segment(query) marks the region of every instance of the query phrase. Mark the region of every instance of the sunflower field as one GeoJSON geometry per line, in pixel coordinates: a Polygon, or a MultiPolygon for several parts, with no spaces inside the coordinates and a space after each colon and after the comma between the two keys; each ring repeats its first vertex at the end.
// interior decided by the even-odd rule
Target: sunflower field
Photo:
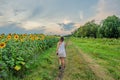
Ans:
{"type": "Polygon", "coordinates": [[[53,46],[58,40],[58,38],[54,36],[46,36],[43,34],[10,34],[6,35],[4,34],[0,34],[0,78],[4,79],[9,76],[12,75],[19,77],[23,77],[26,72],[27,71],[28,71],[32,68],[31,65],[34,65],[35,60],[37,60],[37,56],[41,54],[46,50],[53,46]]]}

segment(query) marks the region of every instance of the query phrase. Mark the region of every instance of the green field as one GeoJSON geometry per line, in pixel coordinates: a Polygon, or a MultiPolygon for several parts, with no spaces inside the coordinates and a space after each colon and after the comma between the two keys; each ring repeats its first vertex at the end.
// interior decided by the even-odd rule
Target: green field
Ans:
{"type": "MultiPolygon", "coordinates": [[[[66,53],[67,51],[66,63],[66,67],[63,73],[62,74],[62,79],[60,80],[120,80],[120,39],[110,39],[102,38],[104,39],[86,38],[79,38],[71,37],[67,39],[67,37],[66,36],[65,41],[67,44],[66,53]]],[[[18,78],[16,75],[9,73],[8,77],[4,78],[7,80],[59,80],[59,75],[58,62],[58,58],[55,52],[56,50],[56,43],[53,44],[52,47],[48,48],[41,52],[38,48],[36,55],[32,53],[33,58],[29,57],[27,62],[25,57],[25,62],[33,65],[28,65],[31,67],[27,69],[25,67],[25,70],[21,69],[18,71],[16,71],[17,75],[21,72],[22,72],[23,77],[18,76],[18,78]]],[[[49,47],[50,45],[51,41],[50,43],[49,41],[49,47]]],[[[1,80],[5,80],[3,79],[1,78],[1,80]]],[[[33,43],[30,44],[33,45],[33,43]]],[[[36,52],[36,51],[37,50],[33,51],[36,52]]],[[[37,42],[36,40],[35,42],[37,42]]]]}
{"type": "MultiPolygon", "coordinates": [[[[120,78],[120,73],[119,75],[120,67],[120,62],[119,64],[120,58],[120,52],[119,47],[120,49],[120,43],[119,39],[95,39],[91,38],[87,39],[83,38],[73,38],[73,37],[66,41],[67,43],[67,50],[66,48],[67,53],[66,64],[66,68],[63,74],[63,76],[62,80],[119,80],[120,78]],[[83,54],[87,55],[87,57],[83,56],[83,54]],[[87,62],[87,60],[92,60],[92,62],[90,61],[87,62]]],[[[39,67],[33,71],[34,73],[28,75],[24,80],[28,80],[32,78],[36,80],[58,80],[57,77],[59,72],[58,67],[57,60],[57,56],[56,56],[54,51],[56,46],[53,47],[55,48],[51,48],[46,54],[49,55],[50,59],[52,63],[53,64],[45,63],[44,64],[44,60],[42,60],[43,62],[42,64],[46,65],[46,68],[40,67],[43,65],[39,65],[39,67]],[[52,76],[51,74],[52,72],[52,76]],[[37,76],[34,76],[35,75],[37,76]],[[41,78],[43,79],[40,79],[41,78]]],[[[43,55],[45,56],[47,55],[43,55]]]]}
{"type": "Polygon", "coordinates": [[[109,73],[115,80],[119,80],[120,78],[120,39],[97,39],[91,38],[87,39],[83,38],[71,38],[71,41],[77,46],[85,53],[93,58],[96,62],[97,63],[101,66],[107,69],[109,73]]]}

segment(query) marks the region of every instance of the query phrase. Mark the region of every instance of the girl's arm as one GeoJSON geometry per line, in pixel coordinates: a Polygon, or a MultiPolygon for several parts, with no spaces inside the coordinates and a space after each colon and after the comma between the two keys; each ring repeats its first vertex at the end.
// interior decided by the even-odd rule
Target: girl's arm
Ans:
{"type": "Polygon", "coordinates": [[[67,45],[65,42],[65,50],[67,45]]]}
{"type": "Polygon", "coordinates": [[[59,45],[59,41],[57,44],[56,54],[58,51],[59,45]]]}

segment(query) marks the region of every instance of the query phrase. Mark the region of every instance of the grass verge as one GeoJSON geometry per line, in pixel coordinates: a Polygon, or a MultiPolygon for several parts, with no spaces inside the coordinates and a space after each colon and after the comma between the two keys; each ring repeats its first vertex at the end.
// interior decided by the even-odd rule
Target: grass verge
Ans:
{"type": "Polygon", "coordinates": [[[57,48],[54,47],[52,48],[51,48],[47,50],[39,56],[39,57],[36,62],[38,66],[33,68],[27,76],[26,74],[26,77],[22,80],[54,80],[54,79],[57,75],[57,66],[56,68],[57,62],[57,57],[55,53],[55,49],[57,48]]]}
{"type": "Polygon", "coordinates": [[[83,50],[83,52],[87,53],[89,55],[94,59],[95,59],[97,63],[107,69],[113,78],[115,78],[115,80],[119,80],[120,78],[120,39],[102,39],[86,38],[75,38],[71,37],[71,41],[76,45],[80,47],[79,48],[83,50]]]}

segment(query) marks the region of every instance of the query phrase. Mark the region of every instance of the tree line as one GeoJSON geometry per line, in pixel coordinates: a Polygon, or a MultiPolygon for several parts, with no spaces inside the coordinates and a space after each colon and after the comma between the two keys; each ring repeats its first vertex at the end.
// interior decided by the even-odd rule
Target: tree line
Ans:
{"type": "Polygon", "coordinates": [[[119,38],[120,36],[120,18],[114,15],[113,16],[109,16],[105,19],[100,22],[99,24],[95,23],[95,20],[90,21],[86,23],[82,26],[81,26],[76,30],[73,32],[72,33],[73,36],[78,37],[87,37],[102,38],[119,38]]]}

